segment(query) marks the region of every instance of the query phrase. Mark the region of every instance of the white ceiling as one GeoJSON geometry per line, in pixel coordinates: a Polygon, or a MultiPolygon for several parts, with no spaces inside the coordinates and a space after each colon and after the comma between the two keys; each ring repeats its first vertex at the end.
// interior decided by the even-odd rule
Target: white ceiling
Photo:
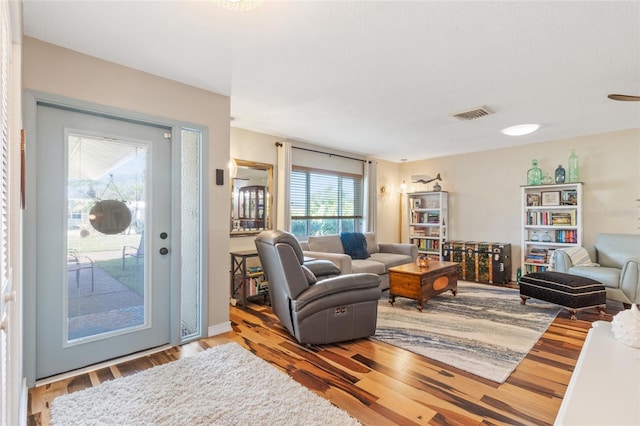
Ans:
{"type": "Polygon", "coordinates": [[[640,102],[619,102],[606,99],[609,93],[640,95],[640,1],[503,1],[493,2],[471,1],[267,1],[250,12],[232,12],[207,1],[24,1],[24,35],[231,97],[232,126],[398,162],[405,157],[408,161],[640,127],[640,102]],[[541,123],[541,130],[531,135],[511,138],[500,133],[503,127],[530,122],[541,123]],[[495,113],[473,121],[459,121],[449,115],[483,105],[495,113]]]}

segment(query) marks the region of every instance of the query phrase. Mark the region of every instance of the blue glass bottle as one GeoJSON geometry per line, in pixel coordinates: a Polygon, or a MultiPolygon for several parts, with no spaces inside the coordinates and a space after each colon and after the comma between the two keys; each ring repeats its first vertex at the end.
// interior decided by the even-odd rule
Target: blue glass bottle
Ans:
{"type": "Polygon", "coordinates": [[[564,183],[565,181],[565,169],[561,166],[563,165],[559,165],[557,169],[555,171],[555,183],[564,183]]]}

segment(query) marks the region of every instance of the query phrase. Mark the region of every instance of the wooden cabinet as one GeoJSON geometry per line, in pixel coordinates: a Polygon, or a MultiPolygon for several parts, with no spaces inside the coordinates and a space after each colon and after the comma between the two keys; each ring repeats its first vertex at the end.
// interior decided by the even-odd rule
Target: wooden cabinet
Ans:
{"type": "Polygon", "coordinates": [[[253,186],[247,186],[239,189],[239,203],[238,216],[239,224],[242,229],[249,230],[253,229],[258,230],[265,228],[265,215],[266,187],[264,186],[255,185],[253,186]]]}
{"type": "Polygon", "coordinates": [[[551,257],[556,249],[575,246],[582,246],[583,234],[582,203],[583,183],[557,184],[526,186],[521,187],[521,239],[522,245],[521,256],[522,274],[544,271],[548,268],[551,257]]]}
{"type": "Polygon", "coordinates": [[[408,194],[409,229],[408,233],[409,243],[417,245],[420,255],[426,255],[432,259],[442,260],[442,250],[443,242],[448,238],[448,192],[444,191],[437,192],[417,192],[408,194]]]}

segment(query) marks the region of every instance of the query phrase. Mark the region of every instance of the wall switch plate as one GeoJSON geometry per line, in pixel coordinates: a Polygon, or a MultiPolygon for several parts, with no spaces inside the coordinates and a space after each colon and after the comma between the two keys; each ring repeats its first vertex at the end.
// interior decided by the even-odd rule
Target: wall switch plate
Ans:
{"type": "Polygon", "coordinates": [[[216,185],[224,185],[224,170],[222,169],[216,169],[216,185]]]}

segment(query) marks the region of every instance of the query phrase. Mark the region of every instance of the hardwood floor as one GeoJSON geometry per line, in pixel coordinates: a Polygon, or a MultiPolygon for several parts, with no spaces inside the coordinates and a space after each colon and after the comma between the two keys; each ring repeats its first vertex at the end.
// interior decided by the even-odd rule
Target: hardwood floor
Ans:
{"type": "MultiPolygon", "coordinates": [[[[202,339],[185,345],[33,388],[29,390],[28,425],[50,425],[49,404],[55,397],[97,385],[102,382],[131,374],[193,354],[219,344],[235,341],[288,374],[300,383],[349,413],[365,425],[408,425],[419,424],[442,425],[551,425],[554,421],[577,359],[592,321],[599,320],[611,321],[612,316],[623,309],[622,304],[608,303],[606,317],[599,317],[596,309],[580,311],[576,321],[570,320],[570,314],[564,309],[526,357],[504,384],[498,384],[373,339],[364,339],[330,345],[306,347],[297,343],[280,325],[267,305],[249,304],[246,310],[231,306],[230,315],[233,331],[223,335],[202,339]]],[[[252,380],[247,376],[238,380],[252,380]]]]}

